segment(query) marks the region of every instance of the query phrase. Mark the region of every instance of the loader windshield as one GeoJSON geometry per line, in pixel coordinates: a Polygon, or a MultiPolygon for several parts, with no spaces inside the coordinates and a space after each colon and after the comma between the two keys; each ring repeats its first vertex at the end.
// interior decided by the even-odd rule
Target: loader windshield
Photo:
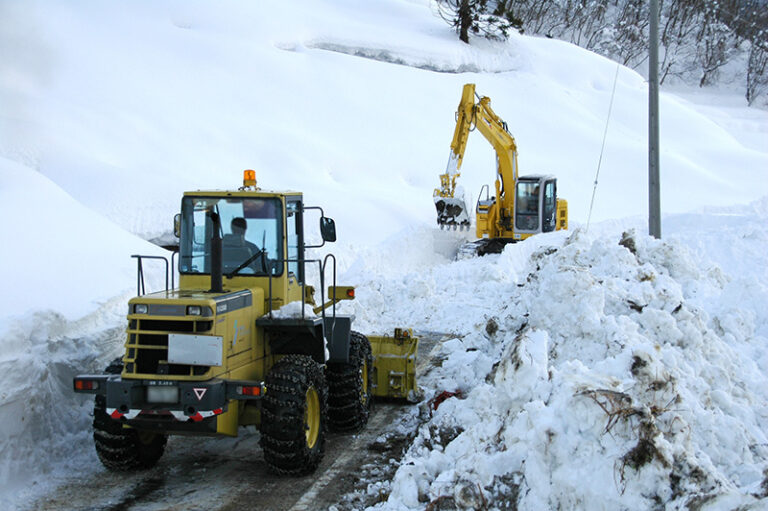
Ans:
{"type": "Polygon", "coordinates": [[[282,274],[283,249],[282,244],[282,210],[280,200],[271,198],[216,197],[196,197],[186,196],[182,202],[179,271],[184,274],[209,274],[211,270],[211,241],[213,234],[213,222],[207,212],[212,211],[218,214],[220,219],[220,236],[222,240],[222,270],[224,274],[233,274],[247,276],[265,276],[270,270],[274,276],[282,274]],[[248,264],[240,268],[246,261],[248,264]]]}

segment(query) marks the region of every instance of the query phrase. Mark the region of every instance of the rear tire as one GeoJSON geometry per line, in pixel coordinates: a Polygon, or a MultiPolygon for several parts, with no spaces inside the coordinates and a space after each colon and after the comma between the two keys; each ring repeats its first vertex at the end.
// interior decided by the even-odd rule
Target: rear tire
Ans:
{"type": "Polygon", "coordinates": [[[265,381],[267,391],[263,400],[261,424],[261,444],[267,464],[278,473],[288,475],[300,475],[309,473],[315,470],[323,458],[326,431],[327,403],[327,387],[321,366],[310,357],[303,355],[287,355],[272,367],[265,381]]]}
{"type": "Polygon", "coordinates": [[[372,400],[373,358],[369,340],[364,334],[352,331],[350,340],[349,363],[329,363],[327,372],[329,387],[329,424],[334,431],[347,432],[357,431],[363,428],[368,422],[372,400]]]}
{"type": "MultiPolygon", "coordinates": [[[[95,448],[100,461],[108,470],[120,472],[148,469],[155,465],[163,454],[167,440],[167,435],[138,430],[131,428],[124,428],[122,423],[109,417],[106,412],[106,396],[96,395],[94,407],[93,434],[95,448]]],[[[122,370],[122,362],[117,358],[104,370],[108,374],[120,374],[122,370]]]]}

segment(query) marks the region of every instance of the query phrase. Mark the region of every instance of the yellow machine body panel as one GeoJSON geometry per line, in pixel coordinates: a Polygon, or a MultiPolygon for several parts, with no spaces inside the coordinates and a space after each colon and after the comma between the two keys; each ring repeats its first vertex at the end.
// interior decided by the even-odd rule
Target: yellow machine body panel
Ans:
{"type": "Polygon", "coordinates": [[[254,321],[266,313],[264,291],[260,288],[241,289],[235,293],[224,292],[215,294],[179,289],[148,294],[130,300],[122,377],[126,379],[142,379],[191,381],[215,378],[251,379],[263,378],[265,358],[269,356],[268,348],[264,342],[263,333],[254,327],[254,321]],[[220,365],[198,365],[182,364],[188,366],[188,372],[158,372],[158,368],[174,364],[167,359],[168,346],[157,342],[157,336],[167,335],[170,332],[181,332],[201,338],[210,337],[221,345],[220,365]],[[153,357],[151,366],[137,364],[141,356],[153,351],[162,352],[161,358],[153,357]],[[136,313],[136,305],[147,307],[147,313],[136,313]],[[191,309],[200,310],[200,315],[188,313],[191,309]],[[231,304],[238,301],[237,306],[231,304]]]}
{"type": "Polygon", "coordinates": [[[557,230],[568,230],[568,205],[567,200],[557,198],[557,230]]]}
{"type": "Polygon", "coordinates": [[[415,367],[418,349],[418,338],[413,337],[411,329],[395,329],[394,337],[384,336],[368,336],[371,346],[374,362],[374,389],[373,394],[378,397],[411,399],[418,391],[418,387],[415,371],[415,367]]]}

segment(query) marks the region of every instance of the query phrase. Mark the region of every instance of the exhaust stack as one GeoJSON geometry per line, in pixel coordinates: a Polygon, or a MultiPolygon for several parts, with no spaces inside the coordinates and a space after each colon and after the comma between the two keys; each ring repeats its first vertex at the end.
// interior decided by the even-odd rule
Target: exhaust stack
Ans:
{"type": "Polygon", "coordinates": [[[222,239],[220,235],[221,227],[219,214],[209,210],[206,214],[211,218],[213,233],[211,240],[211,288],[208,292],[215,293],[219,293],[223,292],[222,257],[222,239]]]}

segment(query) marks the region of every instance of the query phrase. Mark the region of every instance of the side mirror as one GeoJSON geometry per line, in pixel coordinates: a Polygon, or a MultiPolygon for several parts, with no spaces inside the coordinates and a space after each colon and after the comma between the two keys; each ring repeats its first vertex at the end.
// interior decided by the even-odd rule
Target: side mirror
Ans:
{"type": "Polygon", "coordinates": [[[324,216],[320,218],[320,228],[321,236],[324,242],[335,242],[336,238],[335,223],[333,219],[324,216]]]}
{"type": "Polygon", "coordinates": [[[173,233],[176,238],[180,238],[181,222],[181,214],[176,214],[174,217],[173,233]]]}

